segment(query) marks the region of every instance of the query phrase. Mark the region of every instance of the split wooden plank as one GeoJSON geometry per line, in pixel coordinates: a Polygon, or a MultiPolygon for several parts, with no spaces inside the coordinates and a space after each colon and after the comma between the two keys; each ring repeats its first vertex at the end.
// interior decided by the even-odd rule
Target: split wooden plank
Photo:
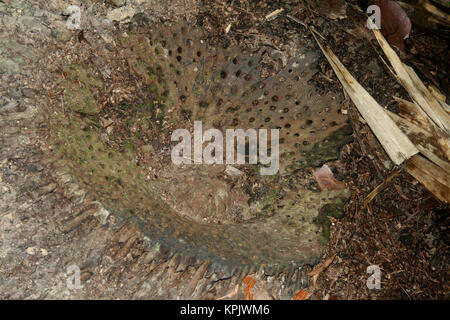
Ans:
{"type": "Polygon", "coordinates": [[[425,86],[411,67],[405,65],[401,60],[382,35],[380,31],[373,27],[373,31],[377,40],[391,64],[399,80],[414,101],[423,110],[436,126],[448,134],[450,133],[450,116],[443,108],[441,104],[429,90],[425,86]]]}
{"type": "MultiPolygon", "coordinates": [[[[428,131],[401,117],[394,113],[387,111],[389,115],[394,121],[397,125],[408,137],[416,146],[423,155],[430,160],[450,174],[450,163],[448,160],[447,156],[443,150],[441,150],[440,145],[436,138],[433,134],[428,131]]],[[[446,147],[450,148],[450,142],[446,141],[448,146],[446,147]]]]}
{"type": "Polygon", "coordinates": [[[428,88],[429,90],[440,104],[441,104],[442,108],[448,113],[450,113],[450,104],[449,106],[446,102],[446,96],[441,93],[437,88],[432,85],[428,85],[428,88]]]}
{"type": "MultiPolygon", "coordinates": [[[[394,97],[394,99],[398,102],[399,110],[399,116],[418,126],[422,129],[427,130],[433,137],[433,138],[437,143],[440,150],[445,154],[444,158],[450,161],[450,140],[449,135],[439,128],[435,126],[419,106],[415,103],[404,100],[400,98],[394,97]]],[[[407,135],[411,140],[411,138],[407,133],[407,135]]],[[[413,143],[417,144],[414,140],[413,143]]]]}
{"type": "Polygon", "coordinates": [[[419,151],[403,132],[399,129],[395,123],[381,106],[376,101],[357,81],[328,47],[322,45],[313,31],[313,34],[318,44],[338,77],[344,88],[375,135],[393,162],[398,165],[419,152],[419,151]]]}
{"type": "Polygon", "coordinates": [[[424,158],[419,155],[414,155],[407,163],[407,170],[409,174],[410,174],[420,182],[437,197],[442,201],[447,203],[450,202],[450,174],[444,171],[438,166],[424,158]]]}
{"type": "MultiPolygon", "coordinates": [[[[450,15],[448,14],[444,11],[438,8],[431,3],[427,1],[420,1],[420,3],[427,12],[431,15],[430,19],[434,20],[438,23],[445,24],[443,25],[449,26],[450,24],[450,15]]],[[[446,4],[445,6],[448,8],[448,0],[446,4]]]]}
{"type": "Polygon", "coordinates": [[[399,110],[398,115],[406,119],[416,125],[421,127],[421,128],[426,130],[431,133],[434,132],[432,123],[431,123],[429,118],[418,105],[412,102],[394,96],[393,98],[397,103],[399,110]]]}

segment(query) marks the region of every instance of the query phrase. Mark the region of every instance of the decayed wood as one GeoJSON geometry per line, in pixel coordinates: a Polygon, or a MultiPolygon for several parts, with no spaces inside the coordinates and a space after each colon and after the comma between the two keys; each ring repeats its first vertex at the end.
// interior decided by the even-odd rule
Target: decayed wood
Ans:
{"type": "Polygon", "coordinates": [[[445,9],[440,9],[443,7],[449,8],[450,6],[448,0],[401,0],[403,1],[396,1],[403,7],[414,24],[429,29],[436,30],[441,27],[446,27],[450,26],[450,15],[446,13],[445,9]],[[441,8],[434,4],[438,4],[441,8]]]}
{"type": "Polygon", "coordinates": [[[450,197],[450,159],[449,117],[444,108],[445,101],[437,98],[436,94],[426,88],[412,68],[404,65],[379,32],[375,29],[376,36],[389,59],[400,81],[413,99],[413,103],[397,98],[399,102],[403,104],[403,114],[407,119],[385,111],[356,80],[328,47],[322,45],[316,36],[316,31],[310,27],[316,41],[332,67],[346,91],[393,162],[397,165],[408,159],[406,163],[408,172],[419,181],[438,198],[447,203],[450,197]],[[419,149],[430,161],[418,155],[419,149]],[[417,144],[417,148],[411,141],[417,144]]]}
{"type": "MultiPolygon", "coordinates": [[[[420,2],[425,10],[437,21],[435,22],[448,26],[450,26],[450,15],[449,15],[445,12],[439,9],[431,3],[428,1],[422,1],[424,0],[420,1],[420,2]]],[[[447,1],[447,5],[448,7],[448,3],[447,1]]]]}
{"type": "Polygon", "coordinates": [[[420,79],[413,69],[414,68],[404,65],[409,74],[413,82],[416,87],[423,95],[429,103],[433,108],[433,110],[437,110],[437,115],[440,116],[442,121],[450,125],[450,116],[446,112],[444,106],[448,106],[437,98],[436,95],[431,92],[424,84],[420,79]]]}
{"type": "Polygon", "coordinates": [[[449,174],[436,165],[424,158],[419,155],[414,155],[407,163],[407,171],[420,182],[437,197],[442,201],[448,203],[450,200],[450,174],[449,174]]]}
{"type": "MultiPolygon", "coordinates": [[[[399,98],[393,97],[398,103],[399,109],[399,115],[410,122],[429,132],[437,144],[437,147],[444,153],[447,160],[450,160],[450,140],[449,135],[442,130],[438,127],[432,124],[431,120],[423,112],[417,104],[399,98]]],[[[417,144],[414,140],[413,143],[417,144]]]]}
{"type": "Polygon", "coordinates": [[[429,90],[425,86],[411,67],[407,66],[404,64],[379,31],[374,28],[373,31],[380,45],[396,73],[397,77],[417,105],[421,108],[437,127],[444,131],[448,135],[450,131],[450,116],[443,108],[441,104],[429,90]]]}
{"type": "Polygon", "coordinates": [[[414,103],[397,97],[393,97],[397,103],[399,110],[398,114],[402,117],[426,130],[431,133],[434,132],[433,127],[428,118],[421,108],[414,103]]]}
{"type": "MultiPolygon", "coordinates": [[[[408,137],[416,146],[423,155],[450,174],[450,164],[448,160],[447,156],[443,150],[441,150],[440,145],[433,134],[426,130],[420,127],[401,117],[394,113],[388,111],[389,116],[392,118],[397,125],[408,137]]],[[[450,148],[450,143],[447,139],[446,143],[450,148]]]]}
{"type": "Polygon", "coordinates": [[[398,165],[420,151],[418,150],[408,138],[397,126],[385,111],[376,101],[356,80],[328,47],[324,47],[317,38],[313,32],[314,37],[338,77],[344,88],[370,127],[393,162],[398,165]]]}
{"type": "Polygon", "coordinates": [[[450,111],[450,107],[446,102],[446,96],[439,91],[436,87],[430,84],[429,83],[428,88],[429,90],[438,101],[446,112],[449,113],[450,111]]]}
{"type": "Polygon", "coordinates": [[[403,107],[407,112],[403,114],[410,122],[397,116],[392,114],[391,115],[408,136],[417,146],[422,154],[430,160],[428,160],[418,155],[413,156],[407,163],[407,170],[413,176],[442,201],[448,202],[450,198],[450,165],[449,161],[450,155],[450,116],[448,112],[449,108],[445,101],[445,97],[441,97],[435,90],[428,89],[423,83],[411,67],[404,64],[390,46],[378,30],[373,29],[374,34],[396,73],[397,78],[407,91],[415,103],[408,103],[403,100],[403,107]],[[424,127],[422,129],[411,122],[415,122],[424,127]]]}
{"type": "Polygon", "coordinates": [[[430,85],[428,88],[433,95],[436,99],[441,105],[444,110],[448,113],[450,113],[450,105],[447,104],[445,95],[444,95],[438,91],[435,87],[430,85]]]}

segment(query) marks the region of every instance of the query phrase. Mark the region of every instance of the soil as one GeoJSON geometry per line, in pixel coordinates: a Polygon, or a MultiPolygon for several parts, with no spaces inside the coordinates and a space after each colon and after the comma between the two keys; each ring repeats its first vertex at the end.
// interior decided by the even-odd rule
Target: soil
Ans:
{"type": "MultiPolygon", "coordinates": [[[[300,119],[315,121],[317,111],[324,110],[323,120],[328,126],[316,135],[297,120],[292,109],[286,112],[286,119],[276,119],[268,112],[233,109],[229,114],[218,109],[190,109],[184,105],[210,105],[229,102],[230,107],[247,104],[242,98],[255,79],[267,81],[273,106],[283,111],[289,99],[285,88],[272,85],[284,76],[296,86],[295,73],[291,81],[289,67],[301,53],[318,50],[313,38],[302,25],[287,17],[286,13],[319,30],[328,44],[357,79],[380,104],[395,112],[394,95],[407,99],[407,95],[380,59],[381,52],[364,22],[364,16],[356,2],[274,1],[267,2],[179,1],[128,1],[126,6],[108,0],[106,5],[94,0],[83,7],[82,31],[65,29],[64,4],[55,0],[50,5],[0,1],[0,12],[5,32],[0,39],[8,50],[1,57],[2,85],[1,122],[3,147],[1,184],[0,295],[4,298],[219,298],[240,287],[233,299],[246,297],[244,279],[249,276],[256,278],[253,298],[290,299],[301,289],[311,292],[311,299],[448,299],[448,206],[440,202],[400,167],[394,167],[370,130],[362,121],[324,57],[318,54],[313,68],[304,70],[304,80],[294,94],[313,92],[320,100],[299,100],[311,107],[300,119]],[[323,233],[325,225],[317,227],[315,218],[325,205],[311,171],[326,162],[338,179],[347,182],[349,194],[327,193],[328,200],[346,198],[342,213],[328,219],[326,238],[330,239],[326,246],[317,244],[322,256],[285,268],[280,266],[239,265],[247,258],[236,249],[226,257],[236,256],[234,263],[211,263],[207,237],[192,242],[199,248],[204,246],[207,254],[203,256],[171,243],[174,235],[162,230],[178,233],[182,222],[175,227],[161,215],[161,229],[150,227],[151,233],[142,232],[145,219],[132,223],[134,213],[122,209],[174,210],[178,215],[206,225],[205,230],[220,225],[236,226],[280,216],[311,205],[311,221],[298,227],[306,241],[309,229],[323,233]],[[305,162],[291,162],[291,158],[281,159],[281,174],[274,180],[261,178],[250,166],[238,166],[239,176],[227,175],[225,166],[202,166],[196,171],[170,166],[170,135],[175,128],[188,126],[195,119],[212,119],[208,126],[231,128],[253,117],[269,128],[281,127],[286,149],[298,151],[298,158],[317,153],[320,157],[311,157],[305,162]],[[167,48],[179,51],[170,61],[189,59],[189,53],[216,56],[211,69],[203,65],[200,74],[207,75],[214,72],[224,80],[242,71],[254,79],[235,80],[241,94],[238,99],[232,84],[224,85],[219,93],[193,85],[197,79],[190,73],[183,77],[172,66],[147,62],[146,51],[158,46],[143,47],[132,35],[143,31],[158,36],[158,30],[175,30],[182,22],[201,32],[202,45],[191,49],[170,38],[168,48],[161,42],[161,55],[170,54],[167,48]],[[80,267],[83,289],[72,290],[66,286],[67,268],[70,264],[80,267]],[[334,132],[332,121],[347,134],[330,148],[317,151],[320,142],[334,132]],[[381,268],[381,290],[370,290],[366,284],[370,264],[381,268]],[[363,206],[367,195],[393,173],[397,174],[368,205],[363,206]],[[325,263],[334,256],[331,263],[316,279],[305,275],[314,267],[325,263]],[[143,194],[155,194],[165,201],[150,200],[137,207],[133,202],[143,194]],[[237,53],[239,61],[222,61],[216,58],[228,50],[237,53]],[[280,7],[286,10],[269,22],[264,17],[280,7]],[[107,166],[109,171],[97,171],[87,160],[107,166]],[[233,67],[241,61],[248,65],[249,69],[233,67]],[[295,145],[297,135],[308,143],[295,145]],[[247,62],[257,58],[257,67],[253,68],[247,62]],[[92,147],[98,159],[90,158],[92,147]],[[72,95],[75,86],[82,94],[72,95]],[[141,187],[150,181],[151,190],[141,187]],[[13,38],[5,38],[6,32],[12,32],[13,38]],[[198,186],[193,196],[191,185],[198,186]]],[[[448,42],[435,34],[413,30],[402,58],[418,68],[419,74],[448,94],[447,62],[441,58],[448,48],[448,42]]],[[[289,243],[287,257],[295,256],[296,247],[289,243]]],[[[196,40],[192,30],[182,40],[196,40]]],[[[288,215],[288,224],[299,223],[288,215]]],[[[235,232],[229,230],[230,242],[235,232]]],[[[301,248],[303,240],[295,238],[301,248]]],[[[253,95],[259,97],[265,88],[253,95]]]]}

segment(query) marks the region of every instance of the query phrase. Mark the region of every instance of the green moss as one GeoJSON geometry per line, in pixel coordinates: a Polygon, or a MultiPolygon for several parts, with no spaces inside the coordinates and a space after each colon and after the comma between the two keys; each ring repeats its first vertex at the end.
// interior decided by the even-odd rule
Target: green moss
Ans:
{"type": "Polygon", "coordinates": [[[315,221],[316,224],[320,226],[321,230],[321,234],[319,240],[324,244],[328,243],[330,236],[330,232],[331,222],[330,217],[337,219],[343,218],[344,213],[344,206],[347,199],[341,198],[336,198],[333,202],[325,205],[319,210],[319,214],[315,221]]]}
{"type": "Polygon", "coordinates": [[[267,190],[263,190],[261,195],[257,196],[263,198],[262,202],[258,205],[258,211],[257,218],[265,218],[273,216],[275,213],[275,209],[274,204],[279,197],[280,195],[280,190],[278,189],[271,189],[267,190]],[[266,195],[263,194],[265,193],[266,195]]]}
{"type": "Polygon", "coordinates": [[[87,115],[95,115],[99,113],[100,109],[94,96],[93,95],[94,89],[99,89],[103,87],[103,83],[95,74],[95,70],[84,65],[71,64],[71,65],[63,70],[66,74],[66,79],[63,84],[67,101],[68,108],[73,111],[87,115]]]}

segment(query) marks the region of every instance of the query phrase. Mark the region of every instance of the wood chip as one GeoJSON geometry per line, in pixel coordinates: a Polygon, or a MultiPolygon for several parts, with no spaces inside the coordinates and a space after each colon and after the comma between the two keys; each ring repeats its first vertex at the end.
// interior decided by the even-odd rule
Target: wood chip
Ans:
{"type": "Polygon", "coordinates": [[[416,155],[410,159],[407,163],[407,171],[420,182],[438,198],[442,201],[447,203],[450,202],[450,175],[439,167],[428,160],[424,158],[419,155],[416,155]]]}
{"type": "Polygon", "coordinates": [[[283,8],[279,8],[281,9],[278,9],[272,12],[265,17],[267,21],[275,19],[276,17],[277,16],[285,10],[283,8]]]}
{"type": "Polygon", "coordinates": [[[398,115],[388,111],[390,116],[404,133],[409,137],[423,155],[439,166],[448,173],[450,174],[450,164],[449,160],[450,140],[442,138],[440,139],[422,127],[414,124],[398,115]]]}

